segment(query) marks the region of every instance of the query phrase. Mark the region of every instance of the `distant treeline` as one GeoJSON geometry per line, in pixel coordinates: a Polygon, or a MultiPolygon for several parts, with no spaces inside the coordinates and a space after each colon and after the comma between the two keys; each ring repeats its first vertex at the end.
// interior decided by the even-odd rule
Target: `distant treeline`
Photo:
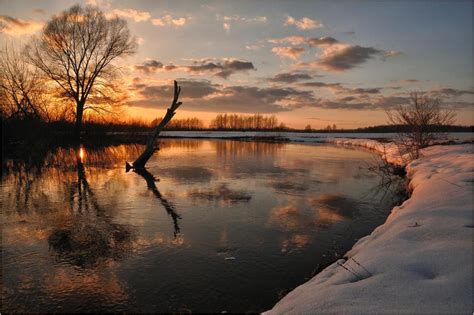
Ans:
{"type": "Polygon", "coordinates": [[[278,120],[275,115],[267,116],[259,114],[249,115],[225,114],[218,114],[211,122],[209,125],[209,129],[220,130],[283,130],[288,129],[283,122],[279,124],[278,120]]]}
{"type": "MultiPolygon", "coordinates": [[[[177,131],[207,130],[230,131],[279,131],[325,133],[391,133],[408,131],[408,126],[398,126],[384,125],[353,129],[327,129],[311,129],[307,127],[303,129],[295,129],[287,127],[284,123],[279,122],[275,115],[268,116],[259,114],[251,115],[219,114],[207,125],[200,119],[195,117],[189,118],[173,119],[164,130],[177,131]]],[[[51,121],[40,119],[6,119],[2,116],[2,144],[21,142],[50,142],[68,138],[72,131],[74,123],[72,120],[62,119],[51,121]]],[[[158,118],[149,123],[138,119],[128,119],[123,121],[111,118],[105,119],[85,119],[82,133],[86,137],[106,140],[106,134],[116,133],[121,134],[141,134],[140,139],[155,126],[162,118],[158,118]]],[[[433,130],[444,132],[474,132],[474,126],[449,126],[431,126],[433,130]]],[[[130,136],[127,141],[133,142],[137,137],[130,136]]]]}
{"type": "MultiPolygon", "coordinates": [[[[341,132],[350,132],[371,133],[386,133],[409,132],[411,131],[410,126],[404,125],[380,125],[378,126],[374,126],[362,128],[347,130],[341,130],[341,132]]],[[[442,126],[428,126],[427,129],[428,132],[474,132],[474,126],[467,126],[447,125],[442,126]]],[[[337,132],[336,130],[331,132],[337,132]]]]}

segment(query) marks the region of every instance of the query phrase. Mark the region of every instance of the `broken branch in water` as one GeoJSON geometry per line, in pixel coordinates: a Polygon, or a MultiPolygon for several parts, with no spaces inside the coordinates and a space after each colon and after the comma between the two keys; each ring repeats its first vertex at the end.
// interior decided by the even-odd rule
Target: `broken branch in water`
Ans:
{"type": "Polygon", "coordinates": [[[127,173],[131,168],[136,170],[140,169],[144,169],[147,162],[158,148],[155,148],[155,143],[160,133],[173,117],[176,112],[175,112],[182,103],[178,101],[181,90],[181,88],[175,80],[174,83],[174,95],[173,100],[169,108],[168,108],[165,116],[150,134],[147,141],[146,147],[143,153],[131,164],[126,161],[126,169],[127,173]]]}

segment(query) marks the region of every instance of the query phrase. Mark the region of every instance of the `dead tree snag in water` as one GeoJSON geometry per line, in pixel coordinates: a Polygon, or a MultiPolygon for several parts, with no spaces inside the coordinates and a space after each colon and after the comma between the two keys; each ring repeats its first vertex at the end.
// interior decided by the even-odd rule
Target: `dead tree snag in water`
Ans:
{"type": "Polygon", "coordinates": [[[181,88],[175,80],[174,83],[174,95],[173,100],[170,106],[167,110],[165,117],[161,121],[150,134],[147,141],[146,147],[144,151],[132,164],[126,163],[126,170],[127,172],[131,169],[139,170],[144,169],[147,162],[154,153],[154,152],[160,148],[155,148],[155,143],[160,133],[173,117],[176,112],[175,112],[182,103],[178,101],[181,90],[181,88]]]}

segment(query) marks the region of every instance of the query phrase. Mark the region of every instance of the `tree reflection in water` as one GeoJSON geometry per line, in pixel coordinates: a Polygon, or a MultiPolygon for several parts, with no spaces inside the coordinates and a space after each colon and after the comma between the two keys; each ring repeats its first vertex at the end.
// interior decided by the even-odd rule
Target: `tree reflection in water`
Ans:
{"type": "Polygon", "coordinates": [[[133,236],[131,232],[124,226],[119,224],[113,223],[99,203],[87,180],[85,169],[83,162],[84,158],[84,150],[81,148],[76,151],[77,159],[76,163],[77,173],[77,183],[70,186],[68,190],[70,191],[69,199],[73,213],[71,220],[65,226],[59,226],[54,228],[48,238],[49,247],[54,250],[57,259],[63,260],[80,267],[88,267],[93,266],[105,259],[111,259],[116,260],[121,258],[131,247],[133,236]]]}
{"type": "Polygon", "coordinates": [[[162,196],[155,183],[157,180],[152,174],[145,169],[138,169],[133,171],[144,178],[147,184],[148,189],[151,190],[154,195],[160,202],[163,206],[170,217],[172,218],[174,227],[174,236],[175,238],[180,235],[179,221],[181,217],[176,211],[174,205],[162,196]]]}

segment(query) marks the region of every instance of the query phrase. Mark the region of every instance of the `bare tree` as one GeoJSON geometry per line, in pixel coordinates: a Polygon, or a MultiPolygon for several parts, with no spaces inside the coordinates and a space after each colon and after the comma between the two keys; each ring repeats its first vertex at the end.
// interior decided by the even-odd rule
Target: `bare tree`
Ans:
{"type": "Polygon", "coordinates": [[[96,7],[89,6],[83,7],[76,5],[55,16],[48,22],[39,38],[36,38],[27,50],[30,61],[59,86],[65,96],[73,100],[75,104],[75,123],[74,132],[75,138],[79,140],[83,119],[84,111],[88,109],[99,111],[105,109],[95,104],[86,103],[89,98],[104,96],[107,100],[110,94],[111,84],[117,73],[117,69],[113,63],[117,58],[135,53],[136,47],[136,40],[130,34],[126,21],[117,17],[107,19],[102,11],[96,7]]]}
{"type": "Polygon", "coordinates": [[[27,63],[23,55],[16,50],[5,46],[0,53],[0,99],[2,116],[6,118],[34,119],[47,118],[46,102],[45,97],[46,92],[45,83],[38,70],[27,63]]]}
{"type": "Polygon", "coordinates": [[[451,109],[442,109],[439,98],[431,98],[423,93],[413,92],[410,97],[411,104],[397,107],[394,111],[386,111],[391,124],[400,128],[396,142],[402,156],[408,154],[410,160],[417,159],[421,149],[426,147],[433,143],[440,134],[440,127],[453,123],[456,114],[451,109]]]}
{"type": "Polygon", "coordinates": [[[150,134],[148,138],[146,147],[144,151],[132,164],[126,163],[126,172],[133,168],[135,170],[140,170],[145,168],[145,165],[154,152],[160,148],[155,147],[155,143],[160,133],[173,117],[176,113],[176,111],[183,102],[179,102],[179,96],[181,91],[181,87],[174,80],[174,94],[172,102],[166,113],[164,117],[150,134]]]}

